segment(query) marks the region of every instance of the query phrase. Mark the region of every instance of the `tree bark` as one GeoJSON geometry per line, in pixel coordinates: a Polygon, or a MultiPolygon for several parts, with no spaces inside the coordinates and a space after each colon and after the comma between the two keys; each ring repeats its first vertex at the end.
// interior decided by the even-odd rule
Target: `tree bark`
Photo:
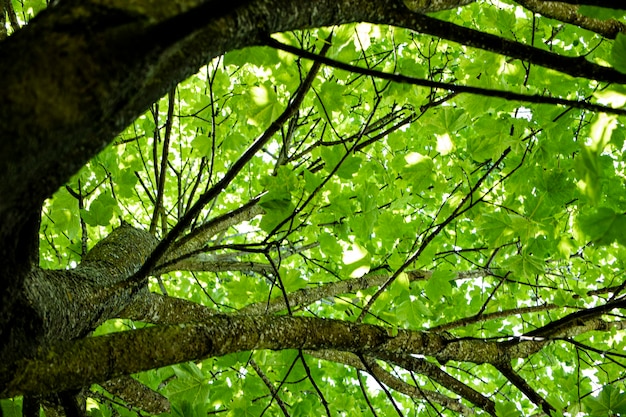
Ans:
{"type": "Polygon", "coordinates": [[[35,267],[24,281],[17,304],[21,313],[19,321],[14,322],[5,341],[4,350],[0,352],[0,357],[9,361],[33,354],[37,348],[58,341],[78,339],[85,336],[103,322],[118,315],[131,301],[131,291],[124,287],[124,281],[133,275],[140,267],[156,244],[156,240],[148,233],[124,224],[92,248],[79,265],[74,270],[43,270],[35,267]]]}

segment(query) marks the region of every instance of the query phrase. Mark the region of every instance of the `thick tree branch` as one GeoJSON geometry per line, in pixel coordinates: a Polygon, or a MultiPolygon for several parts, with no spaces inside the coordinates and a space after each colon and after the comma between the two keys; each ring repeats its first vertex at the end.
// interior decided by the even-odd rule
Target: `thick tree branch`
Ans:
{"type": "Polygon", "coordinates": [[[427,13],[433,9],[442,10],[456,8],[470,4],[476,1],[474,0],[437,0],[433,1],[429,0],[402,0],[405,6],[411,10],[418,13],[427,13]]]}
{"type": "Polygon", "coordinates": [[[560,0],[559,3],[564,3],[576,5],[586,5],[595,6],[612,9],[622,9],[626,10],[626,6],[623,3],[612,0],[560,0]]]}
{"type": "Polygon", "coordinates": [[[210,256],[197,255],[170,264],[166,267],[156,269],[154,273],[158,275],[173,271],[217,272],[232,271],[239,271],[249,273],[268,274],[272,274],[274,270],[271,265],[262,263],[246,261],[218,260],[212,260],[210,256]]]}
{"type": "Polygon", "coordinates": [[[387,12],[384,18],[379,18],[371,23],[385,24],[387,19],[393,18],[395,25],[459,43],[463,45],[469,46],[526,61],[567,74],[571,76],[592,79],[603,82],[613,82],[622,84],[626,83],[626,75],[611,68],[601,66],[588,61],[583,57],[571,57],[561,55],[518,42],[506,39],[501,37],[415,13],[404,13],[396,10],[387,12]]]}
{"type": "Polygon", "coordinates": [[[194,302],[184,299],[177,298],[149,292],[147,290],[138,292],[131,304],[119,314],[119,317],[154,324],[177,324],[189,322],[206,322],[219,312],[210,308],[194,302]]]}
{"type": "Polygon", "coordinates": [[[120,398],[126,402],[152,414],[158,414],[165,413],[170,411],[170,403],[164,396],[150,389],[146,386],[130,376],[123,376],[100,384],[100,386],[111,394],[120,398]]]}
{"type": "Polygon", "coordinates": [[[272,316],[215,315],[203,323],[183,324],[152,327],[56,344],[40,352],[33,359],[23,358],[13,363],[0,365],[0,399],[23,394],[40,394],[71,389],[162,366],[249,350],[266,349],[274,350],[291,349],[333,349],[378,356],[410,353],[435,357],[441,362],[451,360],[478,363],[501,362],[510,358],[499,343],[480,340],[451,340],[449,336],[423,332],[400,330],[394,336],[391,330],[378,326],[306,317],[272,316]],[[143,348],[148,345],[154,348],[147,351],[143,348]],[[92,361],[93,357],[102,358],[98,361],[92,361]]]}
{"type": "Polygon", "coordinates": [[[515,0],[519,4],[533,12],[540,14],[546,17],[551,18],[583,28],[592,31],[610,39],[614,39],[618,33],[626,31],[626,25],[614,19],[602,20],[588,17],[578,12],[578,7],[565,3],[561,2],[537,0],[515,0]]]}
{"type": "MultiPolygon", "coordinates": [[[[502,343],[473,339],[453,339],[448,335],[402,330],[394,331],[378,326],[306,317],[272,316],[215,315],[199,323],[152,327],[57,344],[42,352],[32,359],[21,359],[11,364],[2,364],[0,371],[0,397],[4,398],[24,394],[45,394],[52,391],[72,389],[133,373],[183,361],[198,360],[247,350],[268,349],[274,350],[291,349],[306,349],[310,350],[331,349],[375,356],[387,360],[398,360],[397,355],[413,354],[434,357],[441,363],[449,361],[502,364],[516,357],[526,357],[536,351],[537,343],[544,345],[545,341],[520,340],[502,343]],[[154,347],[148,352],[144,348],[147,344],[154,347]],[[92,361],[93,356],[103,359],[96,362],[92,361]],[[154,340],[160,341],[156,346],[154,340]]],[[[410,366],[402,360],[401,367],[410,366]]]]}
{"type": "Polygon", "coordinates": [[[49,271],[35,270],[25,279],[23,292],[18,300],[22,308],[20,317],[21,323],[13,325],[11,334],[3,338],[0,356],[5,360],[12,360],[15,356],[24,355],[37,348],[39,343],[46,343],[83,337],[104,321],[113,317],[130,302],[130,291],[115,291],[116,286],[133,275],[140,267],[157,242],[148,233],[125,224],[115,230],[91,249],[80,264],[74,270],[57,270],[49,271]]]}

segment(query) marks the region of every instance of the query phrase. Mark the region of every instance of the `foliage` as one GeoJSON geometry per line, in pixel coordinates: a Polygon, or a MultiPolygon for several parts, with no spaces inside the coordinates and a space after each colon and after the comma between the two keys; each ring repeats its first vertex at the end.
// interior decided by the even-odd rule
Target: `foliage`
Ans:
{"type": "MultiPolygon", "coordinates": [[[[338,351],[246,351],[139,373],[134,378],[170,399],[172,416],[223,412],[227,415],[455,415],[469,412],[513,416],[559,410],[552,415],[624,415],[624,322],[619,310],[607,309],[594,325],[580,321],[562,331],[550,325],[560,318],[622,300],[626,237],[626,203],[623,117],[569,106],[524,102],[424,87],[322,65],[317,71],[312,61],[267,45],[231,52],[211,62],[151,107],[47,202],[42,213],[40,263],[46,269],[74,268],[88,250],[123,220],[163,238],[187,213],[204,192],[224,178],[244,152],[287,111],[289,117],[219,195],[194,216],[186,233],[248,204],[261,209],[212,235],[203,245],[161,266],[149,285],[153,291],[192,301],[220,313],[252,312],[263,316],[263,307],[317,289],[317,295],[306,302],[284,303],[277,313],[383,325],[392,334],[404,329],[444,334],[450,338],[517,343],[524,336],[539,341],[504,370],[489,363],[425,360],[495,403],[495,409],[475,404],[461,391],[431,374],[378,358],[364,358],[338,351]],[[354,281],[354,288],[337,292],[331,284],[354,281]],[[363,277],[377,279],[375,284],[362,285],[363,277]],[[535,400],[520,381],[547,404],[535,400]],[[304,84],[308,74],[315,75],[309,88],[304,84]],[[304,97],[293,109],[296,95],[304,97]]],[[[551,69],[403,29],[362,23],[273,35],[278,42],[318,54],[329,44],[325,57],[371,70],[440,82],[577,100],[594,100],[618,108],[626,103],[623,86],[569,77],[551,69]]],[[[556,29],[554,20],[535,15],[515,3],[478,3],[437,13],[436,17],[562,54],[575,53],[624,71],[624,35],[611,42],[569,24],[556,29]]],[[[139,410],[94,386],[89,415],[139,415],[139,410]]],[[[142,326],[140,322],[115,320],[97,329],[99,335],[142,326]]],[[[3,401],[4,416],[18,415],[12,399],[3,401]]]]}

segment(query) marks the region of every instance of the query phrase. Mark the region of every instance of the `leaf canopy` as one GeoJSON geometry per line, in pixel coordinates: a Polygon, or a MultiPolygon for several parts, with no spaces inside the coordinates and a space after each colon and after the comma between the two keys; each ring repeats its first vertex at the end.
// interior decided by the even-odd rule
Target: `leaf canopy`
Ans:
{"type": "MultiPolygon", "coordinates": [[[[387,78],[319,63],[268,45],[232,51],[211,61],[157,102],[45,203],[40,232],[40,267],[47,269],[74,268],[91,247],[123,220],[163,238],[184,218],[190,223],[155,266],[150,291],[200,304],[213,314],[254,314],[262,321],[270,315],[322,318],[383,326],[391,339],[404,330],[440,336],[441,350],[432,355],[347,349],[244,350],[138,373],[133,377],[168,399],[172,407],[165,415],[185,416],[218,413],[240,416],[282,415],[498,415],[624,415],[624,263],[626,259],[626,201],[623,116],[584,108],[590,102],[621,109],[626,101],[623,85],[570,76],[546,66],[496,53],[398,27],[358,23],[274,34],[274,41],[347,64],[388,74],[387,78]],[[248,148],[269,132],[268,138],[215,197],[189,218],[201,196],[229,175],[248,148]],[[490,94],[486,89],[568,100],[570,105],[508,99],[490,94]],[[485,89],[482,95],[407,83],[403,77],[485,89]],[[462,341],[484,341],[473,353],[475,361],[463,360],[462,341]],[[504,360],[490,356],[495,342],[504,360]]],[[[432,14],[436,18],[561,55],[576,55],[626,73],[626,37],[620,33],[614,41],[521,7],[527,2],[475,3],[432,14]]],[[[89,416],[136,416],[139,410],[94,385],[89,395],[89,416]]],[[[153,320],[126,317],[106,322],[96,334],[130,331],[153,320]]],[[[593,19],[623,18],[622,10],[581,7],[580,13],[593,19]]],[[[17,399],[1,401],[4,416],[19,415],[17,399]]],[[[13,5],[26,17],[43,6],[26,1],[13,5]]]]}

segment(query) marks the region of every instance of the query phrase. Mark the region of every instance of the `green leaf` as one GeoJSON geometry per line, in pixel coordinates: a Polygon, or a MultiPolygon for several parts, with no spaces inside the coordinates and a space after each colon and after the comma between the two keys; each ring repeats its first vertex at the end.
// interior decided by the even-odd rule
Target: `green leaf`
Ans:
{"type": "Polygon", "coordinates": [[[359,169],[363,160],[360,157],[351,155],[346,158],[341,164],[340,168],[338,169],[337,174],[340,178],[351,179],[353,176],[359,169]]]}
{"type": "Polygon", "coordinates": [[[350,277],[359,277],[364,275],[370,270],[371,260],[371,256],[367,250],[357,243],[353,243],[349,248],[344,250],[342,256],[343,262],[345,266],[344,268],[350,277]]]}
{"type": "Polygon", "coordinates": [[[626,395],[613,385],[605,385],[597,398],[592,397],[588,397],[583,401],[589,416],[596,416],[598,417],[622,415],[626,414],[626,395]]]}
{"type": "Polygon", "coordinates": [[[193,148],[198,152],[200,156],[210,156],[211,154],[213,144],[211,139],[205,135],[197,135],[192,142],[193,148]]]}
{"type": "Polygon", "coordinates": [[[291,292],[306,287],[308,283],[303,277],[301,271],[294,269],[289,269],[285,271],[283,269],[281,272],[281,279],[285,289],[286,290],[291,292]]]}
{"type": "Polygon", "coordinates": [[[468,151],[473,159],[479,162],[484,162],[482,161],[497,159],[507,147],[507,141],[503,139],[500,135],[494,132],[493,136],[471,137],[468,141],[468,151]]]}
{"type": "Polygon", "coordinates": [[[254,417],[258,416],[262,413],[263,409],[263,405],[257,402],[249,401],[248,396],[239,396],[233,400],[227,414],[225,414],[229,417],[254,417]]]}
{"type": "Polygon", "coordinates": [[[258,85],[247,90],[247,97],[246,101],[249,106],[248,110],[246,113],[248,122],[255,126],[258,126],[263,128],[269,125],[280,114],[281,108],[280,104],[278,102],[276,92],[268,85],[258,85]]]}
{"type": "Polygon", "coordinates": [[[209,378],[205,377],[202,371],[192,362],[182,364],[173,366],[176,376],[176,378],[166,385],[165,392],[169,399],[170,398],[181,404],[181,407],[192,407],[196,404],[205,404],[209,398],[210,386],[208,383],[209,378]]]}
{"type": "Polygon", "coordinates": [[[291,215],[295,209],[295,205],[289,200],[283,200],[275,199],[266,201],[262,207],[266,208],[266,211],[262,218],[260,225],[262,229],[267,232],[274,230],[277,226],[291,215]]]}
{"type": "Polygon", "coordinates": [[[136,175],[130,170],[122,170],[115,176],[117,195],[122,198],[135,198],[135,190],[134,188],[138,181],[136,175]]]}
{"type": "Polygon", "coordinates": [[[331,171],[339,164],[341,159],[345,153],[344,149],[338,146],[331,147],[326,147],[322,148],[320,152],[321,156],[325,163],[325,171],[331,171]]]}
{"type": "Polygon", "coordinates": [[[323,179],[319,176],[312,173],[308,170],[304,170],[303,175],[305,182],[304,188],[307,193],[311,193],[315,191],[320,185],[323,181],[323,179]]]}
{"type": "Polygon", "coordinates": [[[414,298],[409,298],[407,292],[407,297],[404,299],[395,299],[394,311],[391,315],[392,319],[402,325],[402,327],[414,327],[416,323],[418,323],[425,317],[433,317],[435,312],[430,311],[426,305],[418,299],[414,298]]]}
{"type": "Polygon", "coordinates": [[[426,294],[428,295],[429,299],[435,302],[440,300],[442,297],[451,295],[452,291],[452,286],[450,281],[457,277],[455,271],[443,271],[438,269],[434,271],[431,277],[427,282],[425,288],[426,294]]]}
{"type": "Polygon", "coordinates": [[[404,183],[415,193],[420,193],[432,184],[434,177],[434,162],[429,156],[416,152],[400,153],[391,161],[391,166],[398,172],[404,183]]]}
{"type": "Polygon", "coordinates": [[[520,412],[512,402],[496,402],[496,417],[520,417],[520,412]]]}
{"type": "Polygon", "coordinates": [[[172,408],[172,415],[178,417],[197,416],[206,415],[209,411],[209,405],[205,403],[201,402],[195,402],[185,399],[186,400],[172,402],[171,406],[172,408]]]}
{"type": "MultiPolygon", "coordinates": [[[[432,310],[423,302],[419,298],[411,297],[405,300],[396,307],[399,311],[400,316],[406,320],[406,323],[410,323],[414,325],[419,322],[424,317],[431,317],[435,316],[437,312],[432,310]]],[[[408,324],[404,324],[405,326],[408,324]]]]}
{"type": "Polygon", "coordinates": [[[255,65],[261,67],[272,66],[278,64],[278,54],[276,49],[263,46],[256,46],[251,48],[241,49],[228,52],[224,57],[224,65],[230,65],[238,67],[246,65],[255,65]]]}
{"type": "Polygon", "coordinates": [[[499,246],[509,241],[514,236],[514,232],[512,228],[511,219],[507,214],[500,212],[488,213],[481,216],[478,225],[480,231],[490,244],[495,246],[499,246]]]}
{"type": "Polygon", "coordinates": [[[90,205],[88,209],[81,212],[82,217],[86,223],[92,226],[105,226],[110,224],[114,213],[118,212],[117,201],[112,196],[107,193],[100,194],[90,205]]]}
{"type": "Polygon", "coordinates": [[[0,410],[3,417],[22,417],[21,397],[17,398],[11,399],[4,399],[0,400],[0,410]]]}
{"type": "Polygon", "coordinates": [[[318,235],[317,239],[320,244],[320,247],[323,253],[330,257],[337,255],[342,253],[342,249],[341,245],[337,242],[337,238],[329,233],[322,233],[318,235]]]}
{"type": "Polygon", "coordinates": [[[274,198],[269,194],[264,195],[259,203],[260,206],[266,209],[266,211],[283,211],[288,209],[291,205],[291,198],[274,198]]]}
{"type": "Polygon", "coordinates": [[[545,267],[545,263],[542,259],[531,254],[523,253],[524,254],[511,256],[502,263],[503,267],[509,270],[518,276],[526,278],[533,278],[535,275],[544,273],[545,267]]]}
{"type": "Polygon", "coordinates": [[[602,189],[603,163],[602,159],[607,157],[585,146],[574,160],[575,168],[580,179],[577,185],[582,194],[588,197],[593,205],[600,203],[602,194],[602,189]]]}
{"type": "Polygon", "coordinates": [[[623,73],[626,73],[626,35],[620,32],[615,39],[611,53],[611,63],[615,69],[623,73]]]}
{"type": "Polygon", "coordinates": [[[608,245],[616,241],[622,245],[626,245],[626,215],[622,213],[617,213],[610,208],[606,207],[601,207],[588,214],[581,215],[578,219],[578,224],[582,233],[583,233],[591,240],[600,245],[608,245]]]}
{"type": "Polygon", "coordinates": [[[321,116],[329,123],[335,123],[334,116],[340,112],[344,105],[345,101],[342,90],[337,84],[331,83],[324,83],[321,87],[319,93],[316,97],[315,103],[321,116]]]}

